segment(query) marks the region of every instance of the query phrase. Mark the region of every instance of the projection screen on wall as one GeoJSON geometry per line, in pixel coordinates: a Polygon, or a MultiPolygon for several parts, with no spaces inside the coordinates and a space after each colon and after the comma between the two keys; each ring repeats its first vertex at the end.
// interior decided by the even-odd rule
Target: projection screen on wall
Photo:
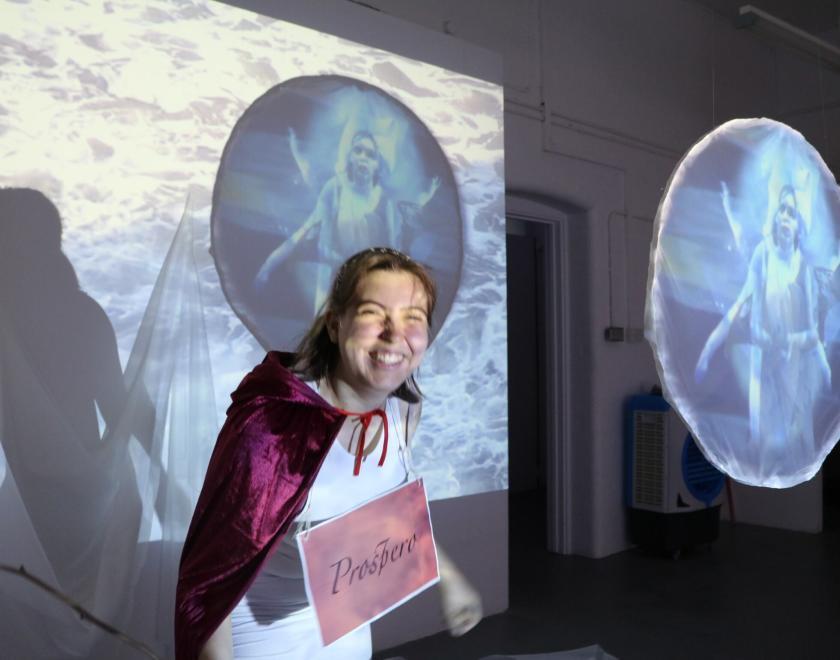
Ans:
{"type": "MultiPolygon", "coordinates": [[[[507,488],[506,335],[502,88],[494,83],[216,2],[151,0],[116,2],[7,2],[0,27],[0,193],[0,249],[2,256],[0,335],[0,496],[4,497],[1,525],[17,535],[4,561],[25,554],[36,571],[91,604],[104,618],[123,616],[127,584],[136,585],[135,600],[155,599],[165,621],[168,595],[146,593],[152,582],[135,579],[151,562],[137,550],[182,539],[212,446],[235,385],[270,349],[291,350],[317,308],[337,264],[369,243],[397,246],[431,268],[442,290],[434,337],[419,377],[426,399],[413,457],[433,500],[507,488]],[[370,168],[377,176],[377,193],[362,210],[342,200],[341,190],[356,168],[370,168]],[[119,555],[126,560],[116,567],[104,559],[119,555]],[[103,593],[106,582],[119,597],[103,593]]],[[[77,651],[83,654],[91,636],[58,611],[54,628],[74,631],[77,651]]],[[[50,654],[49,640],[39,640],[25,652],[50,654]]]]}

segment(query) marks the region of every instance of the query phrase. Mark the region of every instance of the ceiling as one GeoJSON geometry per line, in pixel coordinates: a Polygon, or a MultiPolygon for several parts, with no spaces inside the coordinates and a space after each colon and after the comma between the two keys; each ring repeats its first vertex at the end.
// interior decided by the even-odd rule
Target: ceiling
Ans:
{"type": "Polygon", "coordinates": [[[751,5],[763,11],[821,38],[836,40],[840,26],[840,0],[695,0],[700,4],[727,18],[734,19],[738,14],[740,6],[751,5]]]}

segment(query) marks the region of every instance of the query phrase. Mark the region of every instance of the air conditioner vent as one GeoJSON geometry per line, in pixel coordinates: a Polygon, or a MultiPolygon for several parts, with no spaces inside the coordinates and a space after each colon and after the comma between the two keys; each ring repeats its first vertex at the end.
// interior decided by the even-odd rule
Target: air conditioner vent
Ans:
{"type": "Polygon", "coordinates": [[[666,413],[650,411],[635,411],[634,413],[633,492],[634,500],[637,505],[662,506],[663,500],[665,469],[666,413]]]}

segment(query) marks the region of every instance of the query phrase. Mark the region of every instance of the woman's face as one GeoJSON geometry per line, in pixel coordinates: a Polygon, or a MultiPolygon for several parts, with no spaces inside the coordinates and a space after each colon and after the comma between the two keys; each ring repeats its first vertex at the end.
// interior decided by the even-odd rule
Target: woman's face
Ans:
{"type": "Polygon", "coordinates": [[[378,159],[377,148],[373,140],[365,136],[356,138],[353,142],[349,157],[349,167],[353,174],[352,177],[354,181],[363,182],[368,182],[373,180],[378,168],[378,159]]]}
{"type": "Polygon", "coordinates": [[[776,217],[777,239],[780,245],[787,246],[794,244],[796,235],[798,231],[798,223],[799,223],[796,206],[796,201],[793,195],[789,193],[783,196],[780,202],[776,217]]]}
{"type": "Polygon", "coordinates": [[[329,321],[330,338],[339,345],[340,359],[335,376],[354,389],[359,396],[383,399],[399,387],[419,365],[427,348],[429,335],[428,320],[428,298],[421,282],[412,274],[402,271],[379,271],[370,272],[361,281],[357,289],[355,300],[343,314],[329,321]]]}

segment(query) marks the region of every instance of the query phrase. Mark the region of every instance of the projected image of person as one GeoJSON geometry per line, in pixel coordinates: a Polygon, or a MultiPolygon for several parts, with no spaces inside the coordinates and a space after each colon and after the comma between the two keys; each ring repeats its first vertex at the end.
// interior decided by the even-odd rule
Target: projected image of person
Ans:
{"type": "MultiPolygon", "coordinates": [[[[384,192],[382,184],[390,169],[373,134],[365,129],[353,132],[348,145],[339,149],[336,174],[323,185],[312,213],[294,233],[271,253],[257,272],[256,283],[258,291],[266,286],[271,276],[293,253],[304,240],[314,238],[317,244],[318,267],[314,294],[315,310],[323,303],[332,273],[346,255],[352,254],[371,244],[397,246],[402,245],[402,233],[407,223],[411,223],[439,188],[439,179],[433,177],[426,191],[413,201],[396,201],[384,192]]],[[[290,149],[305,179],[310,165],[300,150],[295,132],[289,128],[290,149]]]]}
{"type": "MultiPolygon", "coordinates": [[[[695,376],[699,382],[707,373],[710,360],[726,339],[737,318],[748,318],[751,345],[749,367],[749,428],[751,441],[761,441],[766,448],[779,451],[813,450],[813,408],[818,396],[830,386],[830,371],[818,330],[817,313],[817,286],[812,268],[800,248],[807,228],[797,202],[797,191],[791,184],[781,186],[768,232],[752,252],[746,279],[735,301],[708,337],[697,361],[695,376]]],[[[722,182],[722,205],[731,227],[738,224],[733,214],[728,187],[722,182]]]]}
{"type": "MultiPolygon", "coordinates": [[[[415,375],[429,344],[429,324],[436,304],[436,286],[425,267],[392,248],[370,248],[354,255],[339,268],[326,302],[294,354],[271,352],[238,386],[215,448],[182,553],[176,601],[176,647],[178,660],[201,658],[368,658],[371,654],[370,630],[366,625],[323,648],[315,616],[306,596],[301,561],[294,538],[299,525],[332,518],[408,480],[410,448],[419,421],[421,397],[415,375]]],[[[440,554],[442,608],[451,632],[462,635],[481,620],[480,597],[445,556],[440,554]]],[[[355,141],[366,149],[372,144],[366,137],[355,141]]]]}
{"type": "Polygon", "coordinates": [[[326,298],[333,275],[346,258],[370,245],[389,246],[418,258],[434,272],[438,286],[438,312],[432,334],[436,334],[448,316],[460,284],[464,239],[458,184],[449,159],[428,127],[407,107],[385,91],[364,82],[340,76],[305,76],[288,80],[268,90],[243,113],[229,136],[217,173],[211,217],[212,253],[224,294],[232,310],[265,349],[295,346],[326,298]]]}

